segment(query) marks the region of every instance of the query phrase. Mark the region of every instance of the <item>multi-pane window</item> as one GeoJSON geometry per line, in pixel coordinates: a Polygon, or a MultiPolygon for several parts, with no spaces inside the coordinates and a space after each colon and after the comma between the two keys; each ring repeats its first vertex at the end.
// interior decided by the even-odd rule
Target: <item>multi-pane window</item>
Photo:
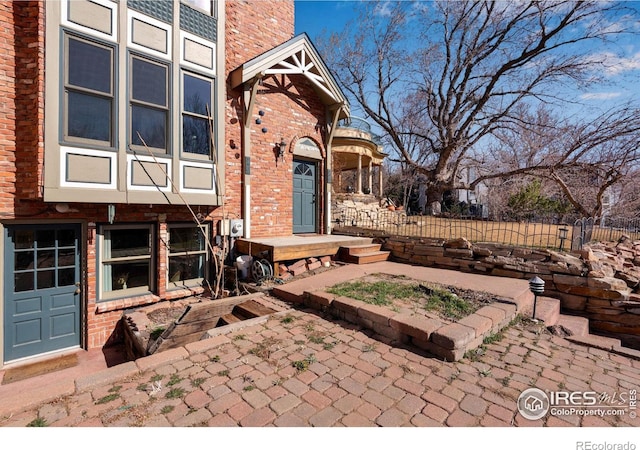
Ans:
{"type": "Polygon", "coordinates": [[[133,55],[130,61],[130,113],[131,141],[133,145],[138,146],[146,145],[149,149],[163,153],[167,153],[169,118],[169,69],[167,65],[133,55]]]}
{"type": "Polygon", "coordinates": [[[183,142],[183,152],[191,154],[210,156],[211,152],[211,137],[212,91],[212,80],[185,73],[183,76],[183,106],[182,110],[183,142]]]}
{"type": "Polygon", "coordinates": [[[103,226],[102,231],[102,240],[100,264],[100,269],[102,277],[102,293],[105,298],[148,292],[153,288],[153,278],[154,233],[151,225],[133,225],[129,226],[103,226]]]}
{"type": "Polygon", "coordinates": [[[38,290],[73,285],[76,281],[76,270],[77,238],[73,229],[17,229],[13,237],[15,247],[14,256],[14,288],[15,292],[38,290]]]}
{"type": "Polygon", "coordinates": [[[103,146],[112,146],[114,131],[114,48],[72,35],[65,35],[65,51],[66,61],[64,78],[65,82],[64,99],[64,137],[66,141],[86,143],[103,146]]]}
{"type": "Polygon", "coordinates": [[[208,255],[205,236],[208,234],[208,226],[184,225],[170,225],[168,229],[169,231],[168,254],[168,279],[169,283],[175,286],[180,285],[201,283],[206,276],[206,267],[208,259],[208,255]]]}

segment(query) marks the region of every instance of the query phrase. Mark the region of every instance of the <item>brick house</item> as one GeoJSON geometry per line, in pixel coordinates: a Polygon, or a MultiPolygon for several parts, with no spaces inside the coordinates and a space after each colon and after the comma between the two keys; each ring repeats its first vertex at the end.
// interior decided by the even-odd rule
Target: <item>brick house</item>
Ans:
{"type": "Polygon", "coordinates": [[[98,348],[120,339],[117,325],[124,309],[199,294],[216,272],[211,247],[227,239],[228,219],[238,219],[242,237],[283,236],[299,233],[326,233],[330,231],[331,140],[338,121],[349,116],[348,103],[306,35],[294,37],[294,6],[292,0],[252,1],[181,0],[169,1],[118,0],[0,2],[1,91],[0,116],[0,255],[2,259],[0,317],[0,366],[70,348],[98,348]]]}

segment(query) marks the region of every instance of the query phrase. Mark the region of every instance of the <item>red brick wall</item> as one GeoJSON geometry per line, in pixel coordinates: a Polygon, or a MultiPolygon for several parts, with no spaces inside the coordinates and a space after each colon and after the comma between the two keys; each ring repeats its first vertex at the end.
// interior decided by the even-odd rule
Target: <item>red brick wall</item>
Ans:
{"type": "Polygon", "coordinates": [[[15,133],[16,109],[15,99],[16,77],[15,61],[16,57],[14,25],[14,2],[0,2],[0,52],[2,56],[0,60],[0,118],[0,218],[12,215],[15,186],[15,143],[16,137],[15,133]]]}
{"type": "MultiPolygon", "coordinates": [[[[275,236],[290,235],[293,229],[292,200],[293,155],[290,151],[296,138],[310,137],[322,148],[321,130],[324,130],[324,106],[320,103],[316,94],[303,76],[286,77],[274,76],[265,79],[256,99],[255,116],[252,121],[258,116],[257,112],[261,110],[265,113],[261,118],[262,124],[253,126],[251,138],[251,207],[252,237],[275,236]],[[276,161],[274,150],[275,144],[282,138],[289,144],[283,161],[276,161]],[[266,134],[261,131],[262,127],[268,128],[266,134]],[[287,86],[286,91],[280,86],[287,86]]],[[[322,206],[322,194],[318,190],[317,205],[322,206]]],[[[319,177],[322,173],[322,168],[319,163],[316,172],[319,177]]],[[[323,222],[318,220],[318,226],[323,222]]]]}
{"type": "MultiPolygon", "coordinates": [[[[311,137],[322,149],[323,133],[326,127],[325,108],[306,78],[300,74],[292,76],[272,76],[265,78],[258,92],[251,122],[251,237],[288,235],[292,233],[292,168],[293,156],[290,151],[298,138],[311,137]],[[282,138],[289,144],[284,161],[276,161],[275,146],[282,138]],[[263,123],[257,125],[254,120],[259,117],[263,123]],[[265,115],[260,117],[257,111],[263,111],[265,115]]],[[[294,6],[291,0],[275,1],[235,1],[227,3],[226,44],[227,49],[226,58],[227,72],[232,71],[247,61],[291,39],[294,32],[294,6]]],[[[228,87],[226,140],[235,142],[237,149],[227,148],[227,201],[230,209],[241,211],[242,173],[242,158],[241,149],[243,120],[242,115],[242,90],[228,87]]],[[[322,186],[323,166],[318,164],[318,186],[322,186]]],[[[320,214],[323,209],[321,190],[316,197],[320,214]]],[[[319,230],[323,221],[321,213],[317,218],[319,230]]]]}
{"type": "Polygon", "coordinates": [[[41,185],[42,187],[44,148],[43,137],[44,127],[44,2],[28,1],[30,2],[13,2],[16,28],[16,35],[21,36],[15,41],[16,47],[16,76],[17,80],[16,93],[16,127],[19,131],[16,136],[16,170],[18,175],[16,188],[17,196],[34,199],[42,196],[41,185]]]}
{"type": "MultiPolygon", "coordinates": [[[[86,242],[82,242],[83,293],[83,322],[86,326],[83,338],[87,348],[97,348],[120,339],[117,326],[125,307],[189,295],[188,291],[167,291],[164,283],[167,260],[166,247],[157,239],[158,250],[156,264],[159,282],[153,294],[145,297],[109,302],[109,307],[97,302],[96,268],[97,246],[96,225],[107,223],[107,206],[103,204],[71,204],[72,211],[62,214],[57,212],[54,204],[43,202],[41,195],[44,143],[44,2],[28,1],[0,2],[0,79],[0,219],[8,226],[15,220],[34,223],[68,222],[83,223],[88,234],[86,242]]],[[[164,214],[169,222],[193,222],[192,216],[185,206],[148,206],[116,204],[116,223],[138,222],[157,223],[157,233],[166,233],[166,223],[158,217],[164,214]]],[[[212,221],[213,230],[222,213],[220,208],[192,205],[195,211],[212,221]]]]}
{"type": "MultiPolygon", "coordinates": [[[[16,199],[23,200],[37,199],[41,197],[43,166],[44,82],[44,2],[28,1],[0,2],[0,51],[2,55],[0,59],[0,108],[0,218],[15,218],[15,206],[21,208],[16,199]]],[[[29,215],[33,209],[42,210],[43,205],[39,204],[34,207],[27,207],[29,215]]]]}
{"type": "MultiPolygon", "coordinates": [[[[225,31],[225,80],[229,73],[245,62],[292,38],[294,34],[294,5],[292,0],[257,1],[233,0],[225,3],[226,26],[225,31]]],[[[242,110],[242,89],[234,90],[227,83],[227,112],[225,132],[226,167],[225,178],[225,212],[238,218],[242,218],[242,191],[243,154],[241,150],[243,117],[242,110]]]]}
{"type": "MultiPolygon", "coordinates": [[[[107,205],[71,204],[73,211],[62,214],[55,211],[55,204],[42,202],[44,100],[44,2],[26,1],[0,2],[0,116],[0,220],[7,224],[14,220],[48,223],[59,221],[84,223],[88,236],[83,245],[83,268],[86,272],[83,284],[85,339],[88,348],[95,348],[119,339],[117,325],[124,308],[189,294],[188,292],[166,291],[164,283],[167,260],[164,247],[158,238],[158,257],[156,262],[159,284],[152,296],[111,302],[109,309],[97,301],[96,271],[97,241],[95,224],[107,223],[107,205]]],[[[252,141],[252,235],[259,236],[291,234],[292,228],[291,206],[292,198],[292,154],[287,151],[284,162],[275,162],[274,145],[283,138],[291,145],[295,138],[308,136],[322,147],[322,133],[325,127],[324,107],[305,78],[300,75],[290,78],[267,78],[258,96],[255,111],[265,111],[261,127],[253,124],[252,141]],[[261,133],[262,126],[267,127],[269,132],[261,133]]],[[[290,39],[294,31],[294,8],[292,0],[272,1],[227,1],[226,31],[227,46],[225,76],[242,63],[290,39]]],[[[212,220],[214,233],[217,220],[223,216],[242,217],[242,169],[241,140],[242,133],[241,91],[228,91],[226,125],[226,201],[224,207],[194,206],[195,211],[212,220]],[[236,149],[231,148],[230,141],[235,141],[236,149]]],[[[156,223],[159,234],[167,231],[160,215],[165,214],[168,222],[191,222],[193,218],[185,206],[148,206],[116,204],[116,223],[139,222],[156,223]]],[[[318,164],[318,176],[323,168],[318,164]]]]}

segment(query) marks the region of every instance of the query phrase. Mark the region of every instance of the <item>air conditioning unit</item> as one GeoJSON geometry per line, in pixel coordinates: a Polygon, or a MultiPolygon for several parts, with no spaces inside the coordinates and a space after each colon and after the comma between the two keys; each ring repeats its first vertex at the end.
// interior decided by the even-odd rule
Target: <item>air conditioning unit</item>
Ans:
{"type": "Polygon", "coordinates": [[[231,219],[227,220],[223,220],[219,221],[220,227],[219,235],[234,237],[239,237],[243,235],[244,228],[243,225],[243,219],[231,219]]]}

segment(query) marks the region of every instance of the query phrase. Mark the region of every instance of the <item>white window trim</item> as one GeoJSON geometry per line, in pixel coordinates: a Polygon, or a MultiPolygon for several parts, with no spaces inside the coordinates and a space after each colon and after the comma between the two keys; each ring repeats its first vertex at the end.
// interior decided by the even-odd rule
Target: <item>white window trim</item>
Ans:
{"type": "Polygon", "coordinates": [[[154,191],[171,192],[172,187],[171,184],[170,175],[172,172],[172,159],[159,157],[154,158],[150,156],[127,154],[127,189],[131,191],[154,191]],[[134,161],[148,162],[155,163],[166,164],[166,186],[148,186],[134,185],[132,181],[133,173],[132,167],[134,161]]]}
{"type": "Polygon", "coordinates": [[[181,0],[181,4],[182,3],[194,10],[211,17],[215,17],[216,11],[216,6],[214,1],[213,0],[209,0],[211,12],[208,12],[201,8],[197,6],[191,4],[185,1],[181,0]]]}
{"type": "Polygon", "coordinates": [[[61,0],[61,24],[69,28],[80,31],[85,34],[104,39],[106,39],[112,42],[117,42],[118,38],[118,4],[114,2],[106,0],[91,0],[92,2],[111,9],[111,25],[112,33],[110,34],[101,32],[92,28],[83,26],[74,22],[68,21],[68,3],[74,0],[61,0]]]}
{"type": "Polygon", "coordinates": [[[127,47],[134,50],[148,55],[152,55],[163,59],[172,60],[172,35],[172,25],[165,23],[153,18],[132,10],[128,10],[127,25],[127,47]],[[132,41],[133,35],[133,22],[134,18],[147,23],[161,29],[165,30],[167,34],[167,52],[162,52],[137,44],[132,41]]]}
{"type": "Polygon", "coordinates": [[[216,45],[215,43],[204,39],[191,33],[181,30],[180,33],[180,65],[187,68],[215,77],[217,73],[217,60],[216,45]],[[187,39],[212,49],[213,61],[213,68],[212,69],[190,62],[185,59],[185,40],[187,39]]]}
{"type": "Polygon", "coordinates": [[[74,187],[86,189],[99,189],[101,190],[108,189],[117,190],[117,153],[113,152],[80,148],[61,146],[60,149],[60,186],[65,187],[74,187]],[[66,162],[67,154],[71,153],[86,156],[102,157],[110,159],[111,183],[96,183],[74,182],[66,181],[66,171],[67,167],[66,162]]]}
{"type": "Polygon", "coordinates": [[[208,194],[206,195],[216,194],[216,179],[217,169],[216,165],[212,162],[208,163],[201,163],[181,160],[179,168],[180,168],[180,192],[185,193],[208,194]],[[197,189],[185,188],[184,183],[185,182],[184,169],[186,167],[194,167],[211,169],[212,175],[212,184],[213,188],[211,190],[197,189]]]}

